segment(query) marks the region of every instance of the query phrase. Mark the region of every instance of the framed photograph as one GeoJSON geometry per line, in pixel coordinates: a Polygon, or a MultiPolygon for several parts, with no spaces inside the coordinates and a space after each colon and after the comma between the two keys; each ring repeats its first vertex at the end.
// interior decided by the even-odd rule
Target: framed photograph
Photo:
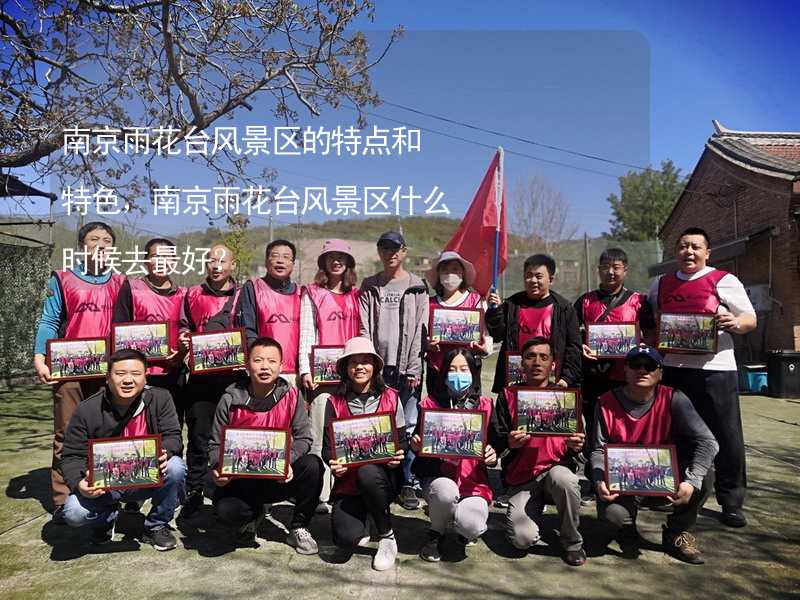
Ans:
{"type": "Polygon", "coordinates": [[[478,308],[462,308],[432,307],[430,313],[429,331],[431,341],[446,345],[468,345],[472,342],[483,344],[483,331],[484,315],[483,310],[478,308]]]}
{"type": "Polygon", "coordinates": [[[522,364],[522,356],[520,353],[510,352],[505,352],[506,360],[506,386],[524,385],[525,379],[522,364]]]}
{"type": "Polygon", "coordinates": [[[394,455],[399,447],[399,443],[393,413],[374,413],[333,420],[330,426],[331,446],[334,460],[339,464],[349,466],[370,463],[381,463],[388,462],[394,455]]]}
{"type": "Polygon", "coordinates": [[[78,339],[52,339],[47,341],[46,350],[46,363],[53,379],[62,381],[106,378],[108,370],[108,344],[106,338],[80,338],[78,339]]]}
{"type": "Polygon", "coordinates": [[[243,329],[232,329],[219,331],[190,334],[190,350],[189,354],[190,372],[194,374],[198,374],[231,370],[238,367],[245,367],[247,359],[245,347],[245,335],[243,329]]]}
{"type": "Polygon", "coordinates": [[[640,337],[638,324],[634,322],[627,322],[623,323],[596,323],[586,324],[585,342],[595,353],[598,358],[624,358],[629,351],[638,345],[640,337]]]}
{"type": "Polygon", "coordinates": [[[608,444],[605,449],[605,470],[606,484],[611,492],[625,495],[646,496],[668,496],[677,492],[679,482],[679,472],[675,445],[647,446],[608,444]]]}
{"type": "Polygon", "coordinates": [[[344,350],[344,346],[329,345],[314,345],[311,350],[311,373],[313,382],[319,384],[338,384],[341,382],[336,369],[336,363],[338,359],[342,354],[344,350]]]}
{"type": "Polygon", "coordinates": [[[160,487],[163,483],[158,461],[161,451],[161,435],[150,436],[89,439],[88,455],[89,469],[87,478],[91,486],[111,490],[121,490],[160,487]]]}
{"type": "Polygon", "coordinates": [[[483,459],[486,440],[486,429],[487,425],[484,412],[478,411],[472,411],[433,409],[421,409],[420,426],[420,434],[422,438],[422,450],[419,456],[424,456],[451,459],[483,459]]]}
{"type": "Polygon", "coordinates": [[[285,479],[288,474],[290,459],[291,436],[286,430],[274,429],[224,427],[221,434],[219,463],[221,474],[230,477],[241,477],[275,479],[285,479]]]}
{"type": "Polygon", "coordinates": [[[713,315],[707,314],[671,313],[662,313],[659,318],[658,333],[658,350],[663,352],[682,353],[717,353],[717,331],[713,315]]]}
{"type": "Polygon", "coordinates": [[[134,322],[113,324],[111,332],[111,353],[128,348],[142,352],[149,361],[166,360],[171,352],[169,345],[169,323],[165,321],[159,322],[134,322]]]}
{"type": "Polygon", "coordinates": [[[576,388],[547,388],[519,387],[514,389],[516,397],[516,415],[514,427],[518,430],[536,436],[568,436],[582,431],[580,390],[576,388]]]}

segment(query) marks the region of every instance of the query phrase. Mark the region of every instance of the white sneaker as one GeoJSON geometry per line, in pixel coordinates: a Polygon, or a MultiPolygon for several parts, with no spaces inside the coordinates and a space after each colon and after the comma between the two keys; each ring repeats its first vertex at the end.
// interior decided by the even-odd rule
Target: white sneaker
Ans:
{"type": "Polygon", "coordinates": [[[373,559],[372,568],[377,571],[383,571],[391,568],[395,563],[398,551],[397,543],[393,533],[389,533],[387,537],[382,537],[379,542],[377,551],[373,559]]]}
{"type": "Polygon", "coordinates": [[[311,533],[305,528],[297,528],[290,531],[286,538],[287,544],[295,548],[296,552],[300,554],[307,555],[317,554],[319,550],[318,546],[311,533]]]}

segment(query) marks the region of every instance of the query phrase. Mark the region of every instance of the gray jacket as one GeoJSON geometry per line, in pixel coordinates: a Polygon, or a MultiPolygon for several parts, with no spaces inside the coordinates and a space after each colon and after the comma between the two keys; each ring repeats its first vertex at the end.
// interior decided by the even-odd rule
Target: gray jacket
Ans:
{"type": "MultiPolygon", "coordinates": [[[[227,387],[218,404],[216,411],[209,441],[208,457],[210,469],[216,469],[219,462],[219,452],[222,430],[229,422],[230,412],[234,406],[247,406],[254,410],[267,411],[273,408],[289,393],[289,385],[284,379],[279,378],[274,392],[265,399],[256,400],[251,397],[248,390],[249,382],[245,381],[235,383],[227,387]]],[[[290,462],[292,463],[309,452],[312,444],[312,436],[311,427],[305,402],[298,394],[297,401],[291,423],[291,453],[290,462]]]]}
{"type": "MultiPolygon", "coordinates": [[[[427,335],[429,315],[429,294],[425,283],[413,273],[409,273],[410,277],[409,286],[400,301],[399,310],[400,336],[396,366],[400,374],[421,378],[423,348],[422,341],[427,335]]],[[[363,279],[360,289],[360,308],[361,318],[360,335],[371,339],[377,347],[378,323],[381,306],[381,297],[379,288],[383,285],[383,278],[381,273],[363,279]]]]}

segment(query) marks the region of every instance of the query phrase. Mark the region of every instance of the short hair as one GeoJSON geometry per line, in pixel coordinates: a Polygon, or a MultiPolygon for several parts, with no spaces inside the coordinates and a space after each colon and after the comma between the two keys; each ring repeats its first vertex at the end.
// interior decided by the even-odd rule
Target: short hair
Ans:
{"type": "Polygon", "coordinates": [[[266,246],[265,253],[265,258],[268,258],[271,250],[276,247],[281,246],[285,246],[289,247],[292,253],[292,259],[294,260],[296,257],[296,246],[291,242],[287,240],[282,239],[278,239],[271,242],[266,246]]]}
{"type": "Polygon", "coordinates": [[[112,238],[112,243],[116,243],[116,236],[110,225],[100,221],[92,221],[81,227],[78,232],[78,243],[83,244],[87,235],[92,231],[99,229],[101,229],[108,233],[112,238]]]}
{"type": "Polygon", "coordinates": [[[168,239],[164,238],[151,238],[145,245],[145,255],[149,255],[150,250],[153,246],[160,245],[175,247],[175,243],[168,239]]]}
{"type": "MultiPolygon", "coordinates": [[[[347,360],[343,360],[340,365],[337,361],[337,373],[341,382],[337,388],[336,394],[340,396],[346,396],[352,392],[352,382],[349,377],[347,370],[347,360]]],[[[373,374],[371,379],[375,392],[379,394],[383,393],[387,386],[375,358],[371,356],[373,367],[373,374]]]]}
{"type": "Polygon", "coordinates": [[[521,349],[520,354],[524,356],[526,351],[533,346],[542,345],[546,345],[549,347],[551,356],[554,356],[554,351],[553,346],[550,340],[544,337],[540,336],[536,336],[527,340],[523,345],[521,349]]]}
{"type": "Polygon", "coordinates": [[[277,348],[282,358],[283,358],[283,353],[281,344],[273,338],[265,336],[256,338],[248,347],[248,353],[252,352],[254,348],[259,347],[272,347],[277,348]]]}
{"type": "Polygon", "coordinates": [[[109,372],[115,363],[127,360],[137,360],[146,366],[146,356],[141,352],[132,348],[124,348],[112,353],[108,360],[108,366],[109,372]]]}
{"type": "Polygon", "coordinates": [[[480,366],[477,359],[474,354],[469,348],[457,347],[450,350],[444,355],[441,368],[437,377],[433,394],[435,398],[444,400],[448,398],[449,394],[447,384],[447,379],[450,366],[456,356],[461,355],[465,358],[470,370],[472,377],[472,382],[468,390],[467,395],[472,396],[479,396],[481,391],[481,379],[480,366]]]}
{"type": "Polygon", "coordinates": [[[703,229],[699,227],[688,227],[680,233],[678,237],[678,241],[683,237],[689,235],[699,235],[703,236],[706,242],[708,248],[711,248],[710,238],[707,232],[703,229]]]}
{"type": "Polygon", "coordinates": [[[553,277],[556,272],[556,264],[554,259],[548,255],[544,254],[536,254],[528,257],[525,261],[523,267],[523,273],[527,271],[531,267],[545,266],[550,276],[553,277]]]}
{"type": "Polygon", "coordinates": [[[626,252],[620,248],[606,248],[601,254],[598,261],[598,265],[606,264],[616,262],[620,262],[627,266],[628,264],[628,257],[626,252]]]}

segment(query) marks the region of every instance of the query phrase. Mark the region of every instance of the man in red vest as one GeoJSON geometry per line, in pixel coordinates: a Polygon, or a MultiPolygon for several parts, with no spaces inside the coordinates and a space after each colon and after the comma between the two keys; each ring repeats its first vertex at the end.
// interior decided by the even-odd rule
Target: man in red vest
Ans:
{"type": "MultiPolygon", "coordinates": [[[[527,550],[541,539],[536,519],[540,518],[546,502],[555,503],[560,520],[559,536],[563,551],[563,560],[571,566],[579,566],[587,562],[579,527],[581,501],[579,480],[576,472],[585,437],[584,432],[565,436],[533,436],[516,428],[514,419],[519,415],[514,387],[507,387],[496,401],[497,423],[497,440],[503,440],[509,450],[501,456],[505,482],[508,487],[508,506],[506,514],[506,537],[519,550],[527,550]]],[[[549,386],[549,376],[553,368],[553,354],[550,342],[542,337],[535,337],[525,342],[522,348],[522,366],[525,378],[525,386],[544,388],[549,386]]],[[[503,453],[504,447],[495,450],[503,453]]]]}
{"type": "Polygon", "coordinates": [[[283,364],[281,376],[292,385],[296,385],[298,366],[301,291],[299,286],[291,280],[296,254],[296,247],[292,242],[280,239],[271,242],[266,246],[265,255],[266,275],[262,278],[253,278],[244,284],[236,311],[236,323],[245,329],[248,345],[257,338],[266,336],[275,339],[283,348],[283,364]]]}
{"type": "Polygon", "coordinates": [[[122,349],[109,357],[109,371],[106,382],[107,386],[84,401],[76,409],[68,425],[64,441],[62,462],[64,478],[71,492],[65,504],[64,517],[66,523],[73,527],[90,526],[90,541],[94,544],[103,544],[111,541],[120,502],[141,502],[150,497],[153,505],[144,522],[145,530],[140,540],[161,551],[176,548],[176,541],[169,525],[184,493],[185,465],[181,458],[182,452],[181,430],[170,395],[165,389],[146,387],[145,356],[133,349],[122,349]],[[87,478],[89,439],[147,436],[161,434],[162,453],[158,458],[158,467],[163,478],[162,486],[155,488],[105,491],[102,487],[91,487],[87,478]]]}
{"type": "Polygon", "coordinates": [[[53,386],[54,433],[51,475],[52,497],[54,506],[53,523],[64,524],[63,508],[70,491],[63,478],[61,467],[61,456],[66,426],[79,403],[103,387],[103,380],[57,382],[52,380],[50,371],[45,362],[47,340],[59,338],[109,337],[114,303],[124,280],[124,276],[111,273],[105,262],[106,253],[115,245],[115,234],[109,225],[96,221],[85,224],[78,232],[78,245],[86,259],[73,269],[54,271],[50,279],[34,347],[34,365],[40,382],[53,386]]]}
{"type": "Polygon", "coordinates": [[[698,512],[705,499],[703,481],[719,448],[710,431],[684,393],[661,384],[663,357],[653,348],[642,344],[628,352],[625,361],[626,385],[606,393],[598,399],[594,428],[591,435],[591,463],[597,498],[598,517],[613,526],[624,555],[634,558],[639,555],[639,539],[636,527],[636,518],[642,497],[611,493],[605,482],[604,452],[606,444],[629,444],[639,446],[676,444],[680,472],[672,475],[680,481],[677,493],[667,499],[675,507],[662,531],[662,543],[665,551],[679,560],[692,564],[700,564],[704,562],[693,535],[688,532],[695,526],[698,512]]]}
{"type": "Polygon", "coordinates": [[[757,323],[756,314],[742,284],[735,275],[710,267],[707,263],[711,255],[711,246],[708,235],[703,229],[692,227],[683,232],[676,243],[675,256],[679,268],[677,272],[661,276],[652,283],[649,294],[650,303],[661,313],[702,313],[715,316],[718,344],[716,353],[692,354],[667,354],[665,358],[664,381],[687,395],[718,441],[720,448],[714,464],[716,500],[722,508],[721,521],[730,527],[744,527],[747,520],[742,509],[746,491],[745,451],[739,403],[737,369],[732,334],[743,335],[755,329],[757,323]]]}

